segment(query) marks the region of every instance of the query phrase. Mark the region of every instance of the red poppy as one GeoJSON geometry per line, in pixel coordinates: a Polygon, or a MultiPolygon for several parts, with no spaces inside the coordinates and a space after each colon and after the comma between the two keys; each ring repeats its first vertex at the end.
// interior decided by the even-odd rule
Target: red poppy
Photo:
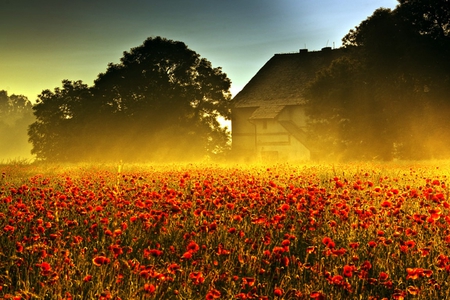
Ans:
{"type": "Polygon", "coordinates": [[[389,275],[388,274],[384,272],[380,272],[379,276],[379,280],[382,281],[384,281],[388,279],[389,277],[389,275]]]}
{"type": "Polygon", "coordinates": [[[23,247],[22,243],[18,242],[16,242],[16,251],[20,253],[23,252],[24,247],[23,247]]]}
{"type": "Polygon", "coordinates": [[[350,242],[349,245],[349,247],[353,249],[357,249],[359,247],[360,243],[356,242],[350,242]]]}
{"type": "Polygon", "coordinates": [[[226,250],[223,245],[224,244],[219,244],[217,252],[218,255],[228,255],[232,252],[230,250],[226,250]]]}
{"type": "Polygon", "coordinates": [[[10,225],[6,225],[4,228],[4,231],[7,232],[14,232],[15,228],[14,227],[10,225]]]}
{"type": "Polygon", "coordinates": [[[409,248],[414,248],[416,244],[415,241],[411,240],[407,241],[406,240],[405,245],[409,248]]]}
{"type": "Polygon", "coordinates": [[[285,247],[290,245],[290,240],[288,239],[286,239],[282,241],[282,246],[285,247]]]}
{"type": "Polygon", "coordinates": [[[169,273],[174,274],[176,273],[176,271],[180,270],[181,267],[177,264],[175,263],[171,263],[167,268],[167,269],[169,273]]]}
{"type": "Polygon", "coordinates": [[[289,262],[290,262],[288,257],[284,256],[282,258],[282,265],[286,267],[289,266],[289,262]]]}
{"type": "Polygon", "coordinates": [[[414,280],[419,278],[423,276],[423,269],[421,268],[406,268],[407,275],[406,279],[410,279],[414,280]]]}
{"type": "Polygon", "coordinates": [[[192,280],[193,284],[197,285],[198,284],[202,284],[204,282],[205,278],[203,277],[203,273],[200,271],[196,272],[192,272],[189,274],[189,278],[192,280]]]}
{"type": "Polygon", "coordinates": [[[377,246],[377,243],[374,241],[369,241],[368,244],[369,247],[373,248],[377,246]]]}
{"type": "Polygon", "coordinates": [[[330,237],[324,237],[322,241],[323,244],[329,248],[333,248],[335,247],[335,243],[333,241],[330,237]]]}
{"type": "Polygon", "coordinates": [[[332,277],[328,280],[330,280],[332,284],[336,285],[340,285],[343,282],[344,278],[340,275],[336,275],[332,277]]]}
{"type": "Polygon", "coordinates": [[[286,212],[289,211],[290,207],[290,205],[285,203],[286,204],[281,205],[280,209],[282,212],[286,212]]]}
{"type": "Polygon", "coordinates": [[[216,289],[212,289],[210,290],[209,290],[206,296],[206,299],[208,300],[217,299],[221,297],[221,292],[216,289]]]}
{"type": "Polygon", "coordinates": [[[419,294],[420,289],[416,287],[412,286],[408,286],[407,289],[408,293],[412,295],[416,295],[419,294]]]}
{"type": "Polygon", "coordinates": [[[361,269],[367,271],[371,269],[372,267],[371,263],[370,262],[366,260],[361,266],[361,269]]]}
{"type": "Polygon", "coordinates": [[[42,272],[46,273],[52,270],[52,268],[50,264],[46,262],[42,262],[41,264],[36,264],[36,266],[40,267],[42,271],[42,272]]]}
{"type": "Polygon", "coordinates": [[[187,250],[190,252],[194,253],[198,251],[200,248],[198,244],[194,241],[190,241],[190,242],[187,246],[187,250]]]}
{"type": "Polygon", "coordinates": [[[385,208],[389,208],[392,207],[392,202],[387,200],[381,203],[381,207],[385,208]]]}
{"type": "Polygon", "coordinates": [[[284,293],[283,289],[279,288],[275,288],[274,291],[274,295],[280,297],[284,294],[284,293]]]}
{"type": "Polygon", "coordinates": [[[307,254],[310,254],[315,252],[316,247],[314,246],[308,246],[306,250],[307,254]]]}
{"type": "Polygon", "coordinates": [[[356,269],[355,266],[351,265],[345,265],[343,268],[343,274],[344,276],[349,278],[352,277],[353,273],[354,270],[356,269]]]}
{"type": "Polygon", "coordinates": [[[153,284],[146,284],[148,283],[144,284],[144,290],[147,294],[151,294],[155,292],[156,288],[153,284]]]}
{"type": "Polygon", "coordinates": [[[93,259],[93,261],[94,265],[99,266],[105,265],[109,263],[110,263],[110,259],[104,256],[98,256],[93,259]]]}
{"type": "Polygon", "coordinates": [[[320,292],[314,291],[316,292],[312,292],[310,295],[310,298],[318,300],[323,300],[325,299],[325,295],[321,292],[320,292]]]}
{"type": "Polygon", "coordinates": [[[255,278],[253,277],[243,277],[242,280],[242,284],[244,289],[246,285],[247,285],[251,287],[255,284],[255,278]]]}

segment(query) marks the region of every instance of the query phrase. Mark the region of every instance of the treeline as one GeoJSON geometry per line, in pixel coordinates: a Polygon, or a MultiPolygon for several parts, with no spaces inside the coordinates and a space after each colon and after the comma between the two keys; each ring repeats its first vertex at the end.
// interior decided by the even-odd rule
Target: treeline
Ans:
{"type": "Polygon", "coordinates": [[[309,118],[309,137],[315,159],[361,160],[421,159],[450,158],[450,124],[447,120],[450,114],[450,0],[399,0],[399,5],[393,10],[380,8],[343,38],[343,57],[333,62],[328,69],[321,71],[308,88],[309,105],[307,111],[309,118]]]}

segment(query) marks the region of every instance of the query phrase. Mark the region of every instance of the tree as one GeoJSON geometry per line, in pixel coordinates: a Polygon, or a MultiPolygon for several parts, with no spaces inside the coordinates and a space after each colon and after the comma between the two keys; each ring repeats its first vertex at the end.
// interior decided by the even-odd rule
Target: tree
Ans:
{"type": "Polygon", "coordinates": [[[38,97],[37,102],[33,107],[34,113],[36,120],[29,128],[28,132],[29,136],[29,140],[33,145],[32,153],[36,155],[38,159],[42,160],[59,161],[70,161],[78,158],[85,158],[92,149],[92,140],[87,141],[84,137],[89,131],[87,124],[87,120],[95,117],[96,112],[92,108],[90,101],[92,98],[89,87],[81,81],[75,81],[63,80],[62,84],[62,88],[55,88],[53,92],[49,90],[44,90],[38,97]]]}
{"type": "Polygon", "coordinates": [[[34,151],[40,158],[54,160],[112,160],[116,159],[133,160],[180,160],[198,159],[208,155],[217,155],[226,150],[228,142],[228,132],[220,126],[217,120],[218,115],[230,119],[230,81],[220,68],[213,68],[210,62],[191,50],[183,43],[156,37],[145,40],[143,44],[124,53],[119,63],[110,63],[104,73],[100,73],[93,86],[89,88],[80,82],[63,81],[63,89],[55,89],[55,92],[45,91],[39,96],[39,104],[35,106],[35,113],[39,121],[30,129],[30,138],[35,146],[34,151]],[[72,153],[68,149],[77,146],[77,150],[72,153]]]}
{"type": "MultiPolygon", "coordinates": [[[[387,9],[379,9],[343,38],[344,47],[348,49],[346,63],[334,63],[331,67],[316,78],[309,88],[310,105],[308,109],[310,117],[310,134],[311,138],[326,134],[327,139],[320,139],[315,142],[318,149],[322,148],[333,149],[335,156],[358,159],[374,158],[388,160],[393,158],[418,159],[450,155],[444,151],[450,143],[450,128],[440,120],[450,109],[448,101],[450,72],[448,57],[450,46],[447,35],[438,34],[428,27],[420,29],[418,18],[420,14],[416,9],[421,8],[424,16],[426,9],[434,11],[434,1],[403,1],[394,11],[387,9]],[[346,120],[335,126],[334,132],[324,131],[324,126],[318,126],[331,120],[330,115],[336,120],[346,120]],[[412,14],[411,2],[416,10],[412,14]]],[[[435,25],[440,17],[436,16],[435,25]]]]}
{"type": "Polygon", "coordinates": [[[27,141],[27,126],[33,122],[32,105],[30,101],[23,95],[11,95],[10,97],[6,91],[2,90],[0,93],[0,133],[2,145],[0,152],[0,160],[22,158],[31,158],[30,153],[31,147],[27,141]]]}
{"type": "Polygon", "coordinates": [[[450,0],[397,0],[400,4],[397,11],[409,24],[415,28],[415,31],[424,36],[428,36],[436,40],[440,40],[449,38],[450,32],[450,0]]]}

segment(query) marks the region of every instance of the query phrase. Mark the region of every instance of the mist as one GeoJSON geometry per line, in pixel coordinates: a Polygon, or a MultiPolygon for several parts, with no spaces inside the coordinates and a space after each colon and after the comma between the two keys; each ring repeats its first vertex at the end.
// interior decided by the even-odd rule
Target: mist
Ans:
{"type": "Polygon", "coordinates": [[[0,91],[0,163],[5,163],[21,161],[32,161],[35,157],[31,154],[32,144],[28,142],[28,127],[35,119],[32,113],[31,102],[25,97],[21,95],[14,95],[8,96],[7,91],[0,91]]]}

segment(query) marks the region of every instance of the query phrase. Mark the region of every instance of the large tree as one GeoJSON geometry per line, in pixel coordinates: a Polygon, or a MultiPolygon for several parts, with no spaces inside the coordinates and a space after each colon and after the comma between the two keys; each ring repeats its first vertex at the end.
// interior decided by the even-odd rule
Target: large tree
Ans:
{"type": "MultiPolygon", "coordinates": [[[[343,38],[344,47],[347,48],[346,57],[339,62],[335,62],[330,68],[320,73],[309,89],[310,104],[308,110],[311,119],[310,126],[310,136],[315,143],[318,149],[329,149],[328,153],[335,158],[354,159],[390,159],[394,158],[417,159],[448,156],[450,153],[446,150],[450,144],[450,128],[442,120],[450,111],[449,95],[450,77],[450,67],[448,59],[450,52],[448,25],[443,25],[442,20],[448,15],[449,7],[442,11],[436,10],[436,2],[417,0],[415,1],[401,1],[395,10],[379,9],[343,38]],[[332,130],[323,124],[332,123],[332,130]],[[420,18],[428,20],[422,22],[420,18]]],[[[319,156],[323,157],[327,154],[318,152],[319,156]]]]}
{"type": "Polygon", "coordinates": [[[230,81],[220,68],[214,68],[209,61],[197,54],[183,43],[158,37],[146,39],[142,45],[125,52],[119,63],[108,65],[107,70],[99,75],[93,86],[89,88],[80,82],[65,81],[62,89],[56,89],[54,93],[45,90],[40,96],[34,111],[38,119],[29,132],[39,158],[53,160],[119,159],[130,160],[179,160],[198,159],[208,155],[217,155],[226,150],[228,143],[228,132],[217,122],[217,117],[230,118],[230,81]]]}
{"type": "Polygon", "coordinates": [[[2,147],[0,147],[0,160],[23,159],[31,158],[30,153],[31,147],[27,140],[27,127],[32,123],[34,119],[32,111],[32,104],[24,95],[10,95],[9,97],[7,92],[2,90],[0,93],[0,134],[2,147]]]}

